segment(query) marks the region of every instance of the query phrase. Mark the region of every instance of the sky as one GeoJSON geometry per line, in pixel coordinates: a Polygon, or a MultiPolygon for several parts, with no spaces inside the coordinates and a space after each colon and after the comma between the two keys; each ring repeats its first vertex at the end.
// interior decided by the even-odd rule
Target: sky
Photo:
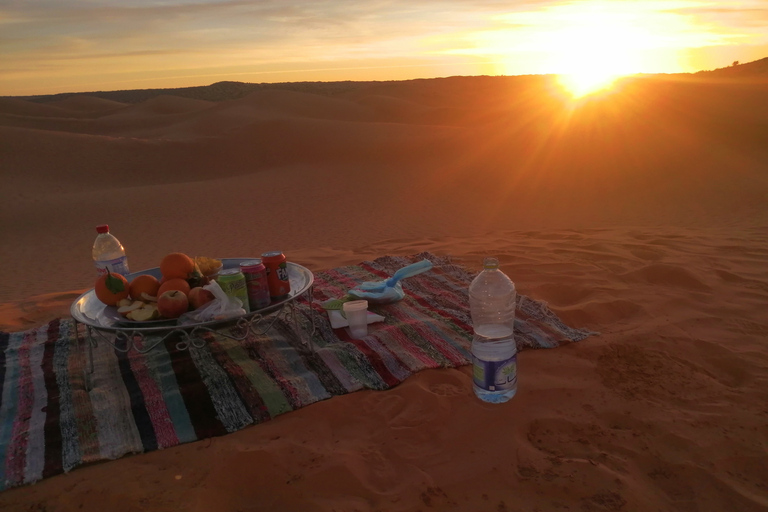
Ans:
{"type": "Polygon", "coordinates": [[[0,96],[11,96],[206,85],[220,81],[279,82],[355,80],[396,80],[450,76],[592,73],[676,73],[715,69],[768,57],[768,0],[733,0],[716,2],[695,0],[571,1],[537,0],[258,0],[0,0],[0,96]]]}

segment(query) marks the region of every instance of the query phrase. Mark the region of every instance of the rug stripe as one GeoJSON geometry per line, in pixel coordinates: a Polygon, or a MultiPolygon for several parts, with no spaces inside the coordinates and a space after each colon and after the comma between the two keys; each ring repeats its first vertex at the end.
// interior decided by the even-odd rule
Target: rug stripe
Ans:
{"type": "Polygon", "coordinates": [[[321,350],[331,352],[335,358],[349,375],[352,380],[350,385],[356,390],[365,388],[374,389],[386,389],[386,384],[378,373],[377,374],[373,368],[358,349],[353,344],[339,342],[328,345],[321,350]]]}
{"type": "Polygon", "coordinates": [[[456,329],[457,327],[459,332],[471,333],[472,329],[471,321],[468,315],[468,307],[466,297],[432,295],[434,296],[423,295],[417,292],[409,292],[409,297],[417,304],[429,312],[431,316],[450,321],[449,327],[456,329]],[[460,315],[458,309],[453,309],[460,304],[465,304],[466,309],[460,315]]]}
{"type": "MultiPolygon", "coordinates": [[[[401,381],[416,367],[423,367],[426,362],[417,357],[408,357],[409,353],[396,350],[409,346],[408,341],[400,337],[398,325],[375,324],[368,328],[373,331],[359,340],[378,355],[382,363],[395,380],[401,381]],[[402,341],[406,342],[404,346],[402,341]]],[[[340,328],[340,339],[353,340],[347,328],[340,328]]]]}
{"type": "Polygon", "coordinates": [[[163,448],[177,445],[179,441],[174,431],[171,418],[162,396],[162,392],[147,366],[146,361],[146,355],[132,350],[127,355],[129,366],[139,388],[143,402],[143,406],[149,418],[155,442],[157,447],[163,448]]]}
{"type": "Polygon", "coordinates": [[[413,343],[423,351],[440,366],[458,366],[466,363],[465,358],[461,356],[457,351],[448,349],[445,344],[441,342],[443,337],[443,332],[436,332],[431,330],[432,320],[430,317],[426,317],[416,310],[393,309],[393,316],[401,320],[403,324],[403,331],[413,343]]]}
{"type": "Polygon", "coordinates": [[[306,370],[295,357],[293,347],[284,340],[284,332],[279,329],[277,322],[265,336],[261,336],[257,343],[261,347],[259,351],[262,361],[268,365],[273,375],[277,376],[294,409],[300,408],[309,403],[313,403],[313,391],[327,397],[327,391],[315,377],[312,382],[306,382],[306,370]]]}
{"type": "Polygon", "coordinates": [[[238,342],[222,336],[221,341],[210,341],[209,345],[212,355],[229,376],[235,389],[252,417],[255,423],[260,423],[272,419],[269,410],[259,394],[258,389],[248,377],[244,367],[248,363],[242,359],[236,359],[232,356],[238,355],[243,356],[244,352],[239,353],[230,347],[238,342]]]}
{"type": "Polygon", "coordinates": [[[20,367],[18,378],[18,399],[16,415],[16,420],[13,425],[6,464],[6,481],[13,486],[23,481],[23,471],[26,461],[26,451],[28,438],[29,420],[31,418],[32,406],[34,402],[34,391],[32,387],[32,380],[29,354],[31,345],[34,341],[36,336],[34,331],[28,331],[18,351],[18,363],[20,367]]]}
{"type": "MultiPolygon", "coordinates": [[[[549,335],[544,331],[531,323],[526,321],[526,318],[516,318],[515,324],[516,340],[520,350],[522,342],[526,346],[540,346],[544,348],[550,348],[558,340],[551,340],[551,335],[560,335],[554,331],[549,335]]],[[[526,315],[519,315],[523,317],[526,315]]]]}
{"type": "MultiPolygon", "coordinates": [[[[6,352],[10,343],[11,335],[12,334],[0,331],[0,410],[2,410],[4,391],[6,388],[5,379],[7,371],[6,370],[6,352]]],[[[3,457],[0,456],[0,465],[2,465],[3,457]]],[[[2,484],[3,479],[0,479],[0,487],[2,484]]],[[[0,425],[0,432],[2,432],[2,425],[0,425]]],[[[3,416],[0,416],[0,423],[2,420],[3,416]]]]}
{"type": "MultiPolygon", "coordinates": [[[[369,363],[374,373],[379,376],[381,380],[387,388],[392,387],[402,382],[390,372],[380,355],[363,341],[351,338],[345,333],[339,338],[348,338],[343,341],[348,341],[357,348],[369,363]]],[[[383,388],[373,388],[376,389],[385,389],[383,388]]]]}
{"type": "Polygon", "coordinates": [[[46,407],[47,416],[44,429],[45,445],[45,462],[43,472],[43,477],[52,476],[63,472],[62,457],[62,447],[65,442],[70,442],[66,436],[68,432],[61,429],[61,414],[60,387],[56,372],[56,351],[66,350],[66,346],[62,348],[58,341],[60,332],[59,327],[61,322],[55,321],[48,325],[48,339],[57,341],[46,345],[42,364],[48,396],[46,407]]]}
{"type": "Polygon", "coordinates": [[[143,451],[151,451],[158,449],[158,443],[150,415],[145,404],[144,396],[135,374],[133,373],[128,355],[124,352],[117,350],[116,355],[119,369],[129,402],[133,420],[141,440],[143,451]]]}
{"type": "Polygon", "coordinates": [[[79,451],[63,462],[65,471],[71,469],[70,464],[76,464],[79,457],[81,463],[93,462],[101,459],[97,426],[90,397],[85,385],[85,352],[87,348],[87,341],[81,334],[85,333],[82,325],[77,326],[72,322],[68,322],[72,338],[79,336],[85,343],[80,344],[79,351],[76,342],[71,348],[67,363],[67,370],[70,386],[68,390],[62,390],[61,396],[63,404],[62,422],[66,421],[67,415],[71,417],[72,425],[76,432],[76,439],[72,439],[79,451]],[[82,332],[77,332],[78,327],[82,332]]]}
{"type": "Polygon", "coordinates": [[[296,340],[295,335],[290,322],[277,322],[272,329],[274,335],[269,337],[277,349],[276,354],[280,356],[283,372],[290,376],[295,388],[299,393],[301,407],[332,396],[318,375],[312,372],[306,364],[307,359],[301,356],[304,347],[297,349],[296,343],[301,344],[301,340],[296,340]]]}
{"type": "Polygon", "coordinates": [[[355,268],[359,271],[361,267],[346,267],[342,269],[335,269],[329,270],[324,273],[326,277],[326,287],[321,286],[320,289],[328,289],[327,285],[332,283],[333,287],[325,293],[333,293],[333,297],[336,298],[345,294],[359,283],[365,279],[358,275],[350,276],[349,269],[351,268],[355,268]]]}
{"type": "Polygon", "coordinates": [[[352,392],[362,389],[362,385],[360,381],[354,377],[350,371],[346,368],[338,356],[338,352],[327,346],[316,350],[317,356],[321,358],[325,364],[343,387],[346,393],[352,392]]]}
{"type": "Polygon", "coordinates": [[[46,416],[45,410],[48,394],[45,385],[44,374],[42,370],[42,365],[45,343],[48,339],[47,330],[39,329],[35,332],[35,340],[30,353],[30,358],[32,385],[35,395],[29,425],[29,435],[24,476],[24,480],[36,480],[42,478],[43,466],[43,455],[45,451],[45,442],[43,428],[46,416]]]}
{"type": "Polygon", "coordinates": [[[233,386],[231,381],[224,370],[216,363],[211,354],[210,350],[207,346],[201,349],[190,349],[190,355],[198,369],[199,374],[209,394],[217,416],[227,432],[233,432],[253,423],[254,419],[249,413],[233,386]]]}
{"type": "MultiPolygon", "coordinates": [[[[444,323],[443,327],[449,332],[454,333],[458,339],[471,339],[473,331],[470,318],[466,309],[463,315],[458,314],[458,312],[447,306],[444,303],[422,297],[411,296],[417,304],[433,318],[444,323]]],[[[449,305],[459,304],[454,301],[448,301],[449,305]]]]}
{"type": "Polygon", "coordinates": [[[471,355],[469,349],[472,337],[471,333],[463,330],[458,330],[445,325],[445,320],[430,313],[429,309],[425,312],[419,312],[422,316],[423,328],[432,333],[436,343],[440,346],[441,351],[448,359],[450,365],[455,366],[459,366],[470,363],[471,355]]]}
{"type": "Polygon", "coordinates": [[[58,398],[59,406],[59,434],[62,440],[59,454],[52,451],[50,456],[58,458],[63,470],[67,471],[82,463],[82,452],[80,447],[76,414],[72,397],[74,390],[71,377],[69,371],[71,355],[75,347],[71,336],[73,326],[72,322],[63,321],[58,324],[59,330],[53,356],[52,366],[57,384],[59,394],[58,398]]]}
{"type": "MultiPolygon", "coordinates": [[[[357,391],[363,388],[362,382],[353,375],[355,365],[343,362],[350,360],[349,353],[335,349],[343,345],[329,323],[319,320],[326,315],[324,308],[315,302],[312,309],[306,302],[301,306],[304,310],[303,315],[307,317],[312,314],[316,320],[308,322],[307,329],[314,327],[314,334],[311,341],[313,345],[311,355],[322,359],[322,363],[333,376],[345,392],[357,391]]],[[[327,383],[326,388],[330,390],[336,387],[327,383]]]]}
{"type": "Polygon", "coordinates": [[[265,371],[262,366],[252,359],[249,354],[252,352],[242,346],[251,343],[249,340],[245,340],[242,345],[229,339],[230,342],[226,343],[228,353],[233,360],[238,362],[244,373],[254,387],[266,407],[270,417],[274,417],[280,414],[293,410],[292,406],[280,387],[265,371]]]}
{"type": "Polygon", "coordinates": [[[8,484],[6,476],[7,472],[6,468],[8,461],[11,437],[17,410],[19,367],[18,361],[19,355],[18,350],[26,336],[24,332],[11,334],[6,354],[6,366],[7,370],[5,375],[2,402],[0,406],[0,482],[4,487],[8,484]]]}
{"type": "Polygon", "coordinates": [[[180,351],[175,349],[175,344],[178,340],[172,337],[165,341],[168,350],[173,372],[178,382],[179,391],[183,399],[196,435],[197,439],[202,439],[226,434],[227,430],[218,417],[210,395],[205,386],[196,366],[192,360],[189,351],[180,351]]]}
{"type": "Polygon", "coordinates": [[[404,380],[414,371],[410,368],[402,362],[402,358],[398,357],[396,350],[392,350],[375,335],[370,335],[365,337],[360,341],[365,343],[369,348],[377,353],[391,375],[400,383],[404,380]]]}
{"type": "MultiPolygon", "coordinates": [[[[250,357],[258,363],[264,373],[278,385],[281,392],[292,410],[298,409],[301,405],[299,393],[294,384],[290,379],[285,378],[281,371],[279,360],[271,357],[267,357],[266,353],[270,350],[271,346],[262,335],[255,338],[255,342],[250,342],[246,346],[250,357]]],[[[249,341],[254,338],[248,337],[249,341]]]]}
{"type": "MultiPolygon", "coordinates": [[[[387,389],[389,386],[381,374],[377,372],[375,367],[360,348],[357,347],[355,343],[350,342],[350,338],[343,328],[336,331],[341,331],[339,340],[347,343],[338,343],[333,346],[339,358],[344,363],[351,373],[361,384],[364,388],[373,389],[387,389]]],[[[393,381],[397,379],[391,378],[393,381]]]]}
{"type": "Polygon", "coordinates": [[[263,357],[263,361],[267,364],[277,379],[290,402],[294,410],[315,402],[315,397],[327,398],[331,396],[315,376],[310,376],[296,356],[289,350],[285,349],[282,343],[275,343],[269,351],[269,356],[263,357]]]}
{"type": "Polygon", "coordinates": [[[322,358],[315,352],[304,349],[297,351],[303,365],[309,371],[311,375],[315,375],[325,390],[332,396],[343,394],[347,392],[347,389],[341,381],[328,366],[323,358],[322,358]]]}
{"type": "MultiPolygon", "coordinates": [[[[366,261],[357,266],[374,276],[366,279],[370,281],[384,280],[389,278],[391,274],[386,271],[381,269],[381,267],[374,262],[366,261]]],[[[403,263],[397,266],[406,266],[407,264],[402,259],[403,263]]],[[[395,258],[391,258],[394,260],[395,258]]]]}
{"type": "Polygon", "coordinates": [[[384,332],[375,334],[385,340],[385,343],[392,345],[394,350],[398,351],[399,358],[404,361],[407,367],[413,369],[421,369],[435,366],[434,360],[430,357],[418,346],[411,341],[411,339],[404,330],[405,325],[401,322],[395,322],[391,317],[388,321],[394,323],[387,326],[384,332]]]}
{"type": "MultiPolygon", "coordinates": [[[[32,374],[35,370],[32,362],[37,358],[29,352],[34,347],[37,336],[37,331],[30,331],[27,335],[23,336],[20,344],[16,350],[18,361],[22,364],[26,363],[32,367],[28,371],[22,367],[18,373],[17,391],[18,405],[16,414],[20,416],[10,427],[11,434],[6,451],[8,455],[2,459],[3,463],[4,476],[3,481],[11,485],[17,485],[24,481],[25,472],[24,467],[27,457],[25,446],[28,442],[28,434],[31,423],[31,415],[34,408],[33,404],[35,400],[34,385],[32,374]]],[[[35,437],[40,437],[38,433],[35,437]]]]}
{"type": "Polygon", "coordinates": [[[172,435],[168,433],[168,439],[174,436],[182,443],[194,441],[198,439],[196,432],[180,390],[171,359],[165,344],[161,343],[148,353],[145,362],[148,370],[151,374],[153,380],[162,392],[161,398],[165,406],[171,422],[169,426],[173,431],[172,435]]]}
{"type": "Polygon", "coordinates": [[[99,443],[102,458],[113,459],[129,453],[137,453],[141,452],[143,445],[131,412],[130,398],[123,382],[116,351],[113,347],[106,343],[100,343],[93,351],[96,363],[100,367],[100,371],[93,374],[92,379],[93,388],[90,392],[94,415],[98,426],[99,443]]]}

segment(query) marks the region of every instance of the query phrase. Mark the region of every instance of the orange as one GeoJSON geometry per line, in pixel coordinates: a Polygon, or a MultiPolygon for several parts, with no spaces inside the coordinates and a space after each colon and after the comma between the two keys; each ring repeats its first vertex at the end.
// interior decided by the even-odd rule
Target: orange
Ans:
{"type": "Polygon", "coordinates": [[[142,300],[143,298],[140,294],[145,293],[151,296],[156,296],[160,287],[160,282],[154,276],[147,274],[136,276],[129,284],[129,289],[130,297],[135,300],[142,300]]]}
{"type": "Polygon", "coordinates": [[[185,279],[179,278],[170,278],[163,283],[159,288],[157,292],[158,297],[167,291],[172,290],[178,290],[182,292],[186,295],[188,295],[191,288],[185,279]]]}
{"type": "Polygon", "coordinates": [[[172,278],[179,278],[186,279],[195,269],[195,263],[190,257],[183,253],[175,252],[166,255],[162,260],[160,266],[160,270],[163,276],[169,279],[172,278]]]}
{"type": "Polygon", "coordinates": [[[114,273],[108,273],[98,278],[94,286],[95,295],[101,302],[109,306],[115,306],[121,300],[128,297],[129,293],[129,287],[127,279],[122,275],[114,273]]]}

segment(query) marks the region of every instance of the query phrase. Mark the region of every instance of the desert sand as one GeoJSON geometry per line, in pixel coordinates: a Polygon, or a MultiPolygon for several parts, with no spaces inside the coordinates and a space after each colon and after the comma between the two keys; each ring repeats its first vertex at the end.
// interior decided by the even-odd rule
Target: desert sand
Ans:
{"type": "Polygon", "coordinates": [[[354,84],[339,88],[266,88],[233,100],[215,101],[163,94],[135,103],[84,95],[44,102],[0,97],[0,201],[0,330],[19,331],[68,314],[70,303],[96,279],[89,253],[97,224],[107,223],[126,248],[132,270],[154,267],[167,252],[224,257],[250,256],[273,248],[315,271],[385,256],[430,251],[478,271],[484,255],[496,255],[520,292],[546,302],[568,324],[602,333],[577,343],[551,350],[523,351],[519,357],[519,393],[505,405],[484,404],[473,395],[469,368],[422,371],[390,391],[363,391],[327,400],[229,435],[90,466],[0,494],[0,510],[68,510],[535,511],[744,511],[768,509],[768,134],[768,81],[743,77],[731,79],[705,75],[626,78],[608,93],[573,102],[546,77],[468,77],[354,84]]]}

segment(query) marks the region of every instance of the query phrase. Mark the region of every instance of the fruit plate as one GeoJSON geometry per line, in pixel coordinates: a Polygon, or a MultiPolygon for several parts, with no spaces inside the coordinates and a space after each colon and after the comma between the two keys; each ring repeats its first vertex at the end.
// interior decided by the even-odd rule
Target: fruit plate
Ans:
{"type": "Polygon", "coordinates": [[[116,307],[109,306],[105,306],[103,312],[104,319],[113,321],[112,322],[116,325],[124,326],[129,328],[140,327],[151,327],[169,325],[176,325],[176,319],[167,319],[163,318],[151,320],[141,321],[130,320],[119,313],[116,307]]]}
{"type": "MultiPolygon", "coordinates": [[[[75,320],[89,326],[106,331],[122,331],[129,330],[143,332],[159,331],[177,328],[189,329],[200,326],[211,326],[231,322],[238,318],[188,324],[178,327],[176,319],[162,319],[147,321],[131,321],[121,316],[115,307],[105,305],[96,298],[95,291],[91,289],[77,298],[73,303],[70,309],[70,313],[75,320]]],[[[288,271],[291,290],[287,297],[278,301],[273,301],[270,305],[242,316],[246,318],[258,314],[266,314],[277,310],[287,303],[306,293],[313,284],[314,276],[309,269],[293,262],[288,262],[288,271]]],[[[253,257],[247,258],[222,258],[223,269],[238,268],[241,262],[256,259],[253,257]]],[[[129,282],[139,275],[150,274],[158,278],[162,277],[158,267],[137,272],[126,275],[129,282]]]]}

